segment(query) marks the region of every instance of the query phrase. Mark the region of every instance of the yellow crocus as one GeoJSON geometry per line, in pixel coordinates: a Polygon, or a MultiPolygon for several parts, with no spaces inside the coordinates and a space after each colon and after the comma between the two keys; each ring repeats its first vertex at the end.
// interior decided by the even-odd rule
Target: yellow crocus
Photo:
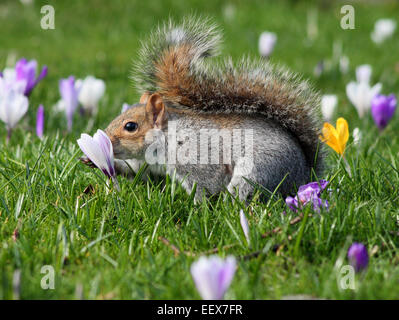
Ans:
{"type": "Polygon", "coordinates": [[[340,155],[343,155],[345,150],[346,144],[349,138],[349,134],[348,123],[344,118],[341,117],[337,119],[336,128],[329,123],[325,122],[322,131],[322,136],[320,136],[321,141],[325,143],[329,146],[340,155]]]}

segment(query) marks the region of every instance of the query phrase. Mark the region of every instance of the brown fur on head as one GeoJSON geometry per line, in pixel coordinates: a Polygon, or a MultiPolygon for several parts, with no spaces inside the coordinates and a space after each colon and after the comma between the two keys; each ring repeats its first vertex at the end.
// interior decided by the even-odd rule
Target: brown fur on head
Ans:
{"type": "Polygon", "coordinates": [[[144,93],[142,96],[138,105],[129,109],[112,121],[105,131],[112,143],[115,158],[120,159],[139,159],[144,157],[145,151],[151,141],[150,136],[152,129],[165,129],[167,122],[167,112],[166,107],[160,95],[157,93],[152,94],[144,93]]]}

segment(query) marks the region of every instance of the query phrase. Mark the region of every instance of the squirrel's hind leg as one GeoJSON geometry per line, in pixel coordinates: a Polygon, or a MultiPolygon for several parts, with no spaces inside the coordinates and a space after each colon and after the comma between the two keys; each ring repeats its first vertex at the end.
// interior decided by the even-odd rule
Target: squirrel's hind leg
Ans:
{"type": "Polygon", "coordinates": [[[232,177],[230,182],[227,187],[228,192],[234,195],[238,195],[240,201],[246,201],[250,195],[252,195],[254,188],[248,181],[256,181],[256,176],[254,170],[253,160],[243,157],[237,160],[234,168],[232,177]]]}

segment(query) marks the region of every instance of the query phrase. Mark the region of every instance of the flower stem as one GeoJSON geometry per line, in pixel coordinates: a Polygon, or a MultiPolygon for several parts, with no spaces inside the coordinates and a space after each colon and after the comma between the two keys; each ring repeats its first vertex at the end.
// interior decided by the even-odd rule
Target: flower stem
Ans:
{"type": "Polygon", "coordinates": [[[11,138],[12,130],[11,128],[7,128],[7,133],[6,144],[8,145],[9,142],[11,138]]]}
{"type": "Polygon", "coordinates": [[[111,178],[114,185],[117,191],[119,192],[121,191],[118,181],[116,177],[113,177],[111,178]]]}

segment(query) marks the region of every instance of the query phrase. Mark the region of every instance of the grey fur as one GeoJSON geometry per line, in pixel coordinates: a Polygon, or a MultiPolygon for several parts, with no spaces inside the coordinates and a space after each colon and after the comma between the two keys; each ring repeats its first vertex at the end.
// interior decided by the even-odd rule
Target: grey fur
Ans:
{"type": "MultiPolygon", "coordinates": [[[[221,36],[214,24],[210,23],[209,19],[188,17],[179,26],[170,21],[162,27],[159,27],[143,45],[138,59],[135,64],[132,78],[139,91],[158,92],[171,92],[171,95],[179,95],[172,102],[180,102],[178,106],[193,109],[200,113],[224,114],[254,114],[274,121],[297,138],[310,167],[314,168],[317,175],[322,174],[324,153],[319,138],[321,126],[320,105],[320,96],[307,81],[284,67],[274,66],[263,59],[251,60],[245,57],[235,65],[229,57],[219,62],[204,58],[218,54],[221,36]],[[173,87],[166,87],[157,76],[157,66],[172,48],[177,48],[182,46],[189,47],[188,59],[190,60],[189,71],[182,83],[173,87]],[[189,101],[188,105],[184,105],[179,101],[189,101]]],[[[177,66],[184,70],[185,66],[179,65],[180,61],[176,61],[177,66]]],[[[171,99],[165,94],[164,100],[171,99]]]]}
{"type": "MultiPolygon", "coordinates": [[[[218,54],[221,37],[214,24],[210,23],[208,19],[191,17],[184,20],[181,26],[169,22],[164,27],[159,27],[143,45],[135,65],[132,78],[140,92],[160,93],[167,107],[168,124],[174,120],[177,124],[177,130],[190,128],[198,132],[203,128],[226,129],[231,135],[234,129],[253,129],[253,165],[249,165],[246,158],[234,153],[231,164],[224,164],[222,160],[217,164],[204,164],[196,163],[184,164],[167,161],[165,165],[150,165],[148,170],[158,175],[175,175],[189,193],[197,183],[196,199],[200,198],[204,195],[216,194],[226,189],[232,193],[238,193],[239,199],[245,199],[253,193],[254,187],[248,180],[260,185],[272,192],[279,186],[278,192],[283,195],[288,195],[301,185],[310,181],[313,168],[318,176],[322,173],[324,153],[319,140],[321,125],[319,94],[305,81],[295,74],[282,67],[276,67],[264,60],[251,61],[246,57],[235,66],[230,58],[219,62],[204,58],[218,54]],[[186,55],[180,59],[164,59],[172,49],[184,48],[186,55]],[[192,111],[174,112],[173,109],[189,109],[192,111]],[[161,64],[173,62],[173,69],[161,64]],[[180,79],[182,76],[181,82],[174,83],[173,79],[180,79]],[[238,115],[239,121],[230,121],[238,115]],[[164,72],[160,78],[158,72],[164,72]]],[[[147,141],[147,145],[139,152],[124,148],[118,142],[113,143],[115,152],[123,159],[131,159],[135,172],[144,161],[144,150],[152,141],[147,141]]],[[[192,146],[183,140],[177,147],[177,153],[181,154],[192,146]]],[[[128,168],[125,163],[116,160],[116,171],[126,173],[128,168]]],[[[121,120],[117,118],[109,127],[107,134],[112,135],[112,130],[119,125],[121,120]]],[[[168,126],[161,129],[167,136],[168,126]]],[[[206,143],[203,147],[210,148],[206,143]]]]}
{"type": "MultiPolygon", "coordinates": [[[[176,154],[180,155],[186,151],[196,149],[195,157],[187,164],[167,158],[166,163],[149,165],[148,169],[151,173],[161,176],[167,174],[176,177],[189,194],[197,183],[196,199],[200,200],[203,195],[207,196],[217,194],[225,190],[233,194],[237,193],[240,199],[244,200],[253,194],[254,188],[253,183],[261,185],[272,193],[283,180],[278,190],[278,194],[287,195],[294,191],[294,186],[298,187],[308,181],[310,176],[310,170],[307,165],[305,157],[297,141],[292,135],[276,124],[267,119],[262,119],[249,115],[243,116],[237,124],[225,129],[220,121],[216,121],[211,117],[206,115],[193,118],[184,113],[172,113],[168,114],[168,126],[162,130],[166,139],[166,150],[172,147],[169,138],[170,123],[176,124],[176,154]],[[252,165],[248,165],[245,149],[244,137],[242,137],[241,144],[231,144],[231,162],[225,163],[223,157],[226,143],[223,139],[219,139],[218,152],[219,158],[217,164],[201,164],[201,143],[207,150],[209,158],[212,153],[210,140],[200,140],[200,131],[205,128],[210,129],[223,130],[228,135],[233,136],[235,129],[245,130],[252,129],[253,153],[249,155],[252,161],[252,165]],[[194,136],[188,136],[184,130],[191,130],[194,136]],[[241,151],[235,153],[234,148],[241,151]]],[[[118,154],[122,154],[132,168],[136,172],[144,162],[145,157],[144,153],[134,154],[115,145],[115,150],[118,154]]],[[[129,171],[127,165],[118,159],[115,164],[117,172],[125,174],[129,171]]],[[[157,134],[150,134],[145,149],[156,143],[162,144],[157,134]]],[[[236,141],[232,137],[231,142],[236,141]]]]}

